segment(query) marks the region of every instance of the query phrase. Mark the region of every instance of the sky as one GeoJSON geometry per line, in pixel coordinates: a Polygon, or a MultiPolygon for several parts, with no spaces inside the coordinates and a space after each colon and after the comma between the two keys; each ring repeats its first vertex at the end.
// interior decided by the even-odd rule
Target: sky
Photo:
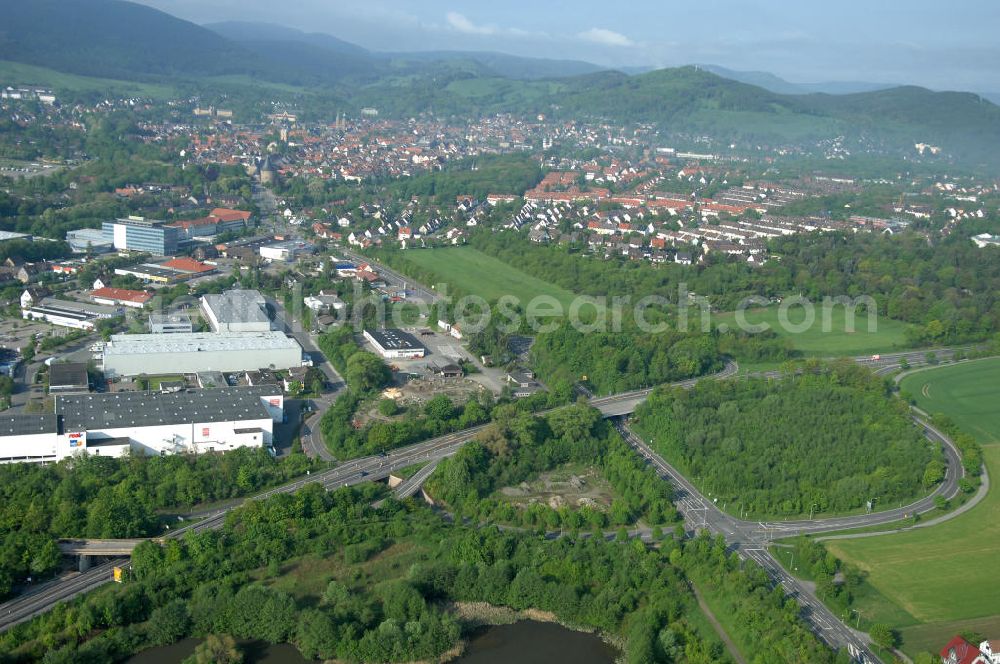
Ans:
{"type": "Polygon", "coordinates": [[[195,23],[235,20],[269,22],[313,32],[324,32],[373,50],[388,51],[437,50],[490,50],[526,56],[583,60],[612,67],[712,64],[738,70],[768,71],[793,82],[857,81],[921,85],[935,89],[1000,92],[1000,2],[993,0],[839,0],[830,3],[813,0],[556,0],[177,0],[137,0],[195,23]]]}

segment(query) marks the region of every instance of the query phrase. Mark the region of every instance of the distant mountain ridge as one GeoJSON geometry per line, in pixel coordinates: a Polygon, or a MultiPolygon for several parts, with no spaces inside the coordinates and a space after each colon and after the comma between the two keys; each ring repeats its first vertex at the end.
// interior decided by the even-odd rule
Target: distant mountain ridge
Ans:
{"type": "Polygon", "coordinates": [[[325,33],[310,33],[276,24],[253,22],[230,21],[203,25],[208,29],[245,47],[251,47],[254,42],[307,44],[346,56],[371,58],[370,66],[374,69],[386,68],[392,60],[414,63],[465,61],[476,62],[499,76],[526,80],[569,77],[604,70],[608,68],[582,61],[524,57],[496,52],[474,51],[435,51],[401,52],[371,51],[360,46],[325,33]]]}
{"type": "MultiPolygon", "coordinates": [[[[1000,164],[1000,108],[975,94],[934,92],[913,86],[843,94],[787,92],[794,85],[766,73],[738,73],[755,83],[734,81],[699,66],[664,69],[631,75],[575,61],[540,60],[490,53],[374,53],[338,38],[264,24],[228,23],[223,27],[235,40],[146,6],[118,0],[1,0],[0,58],[68,73],[132,81],[178,81],[217,93],[216,79],[235,80],[257,95],[256,81],[296,87],[290,94],[336,98],[336,108],[374,106],[391,116],[408,117],[424,111],[458,116],[510,112],[570,119],[602,118],[622,122],[658,122],[667,132],[709,136],[750,145],[813,144],[843,135],[900,156],[914,154],[914,143],[941,145],[944,156],[960,154],[978,163],[1000,164]]],[[[317,109],[334,107],[320,102],[317,109]]]]}
{"type": "Polygon", "coordinates": [[[792,83],[770,72],[758,71],[742,71],[729,69],[721,66],[709,64],[694,64],[693,66],[715,74],[724,78],[757,86],[776,93],[789,95],[819,93],[839,95],[878,91],[899,86],[894,84],[844,81],[832,81],[817,83],[792,83]]]}

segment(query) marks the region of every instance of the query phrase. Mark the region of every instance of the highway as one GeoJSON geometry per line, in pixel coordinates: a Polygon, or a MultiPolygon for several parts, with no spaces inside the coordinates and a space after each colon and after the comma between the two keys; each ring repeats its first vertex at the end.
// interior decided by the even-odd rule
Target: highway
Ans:
{"type": "Polygon", "coordinates": [[[711,501],[705,498],[693,485],[632,432],[621,419],[615,426],[628,443],[650,462],[657,472],[674,487],[674,500],[689,529],[696,532],[702,530],[724,537],[727,544],[743,558],[752,560],[761,566],[777,585],[781,585],[785,592],[799,602],[803,609],[801,613],[816,635],[833,648],[844,648],[858,655],[857,660],[875,663],[880,661],[868,648],[868,641],[865,636],[850,629],[804,586],[782,568],[766,548],[770,534],[758,524],[739,520],[723,512],[711,501]]]}
{"type": "MultiPolygon", "coordinates": [[[[619,422],[617,426],[624,437],[675,485],[677,505],[690,526],[710,529],[723,535],[739,553],[758,562],[804,606],[804,615],[819,636],[835,647],[855,648],[870,662],[880,661],[867,650],[865,637],[850,630],[780,566],[764,548],[771,538],[881,524],[897,520],[903,515],[933,508],[933,497],[928,497],[911,506],[871,514],[815,520],[767,523],[743,522],[725,514],[706,499],[685,479],[619,422]]],[[[248,500],[296,491],[315,481],[330,490],[363,482],[383,479],[396,470],[421,462],[431,465],[454,454],[488,425],[481,425],[395,450],[389,454],[362,458],[346,462],[330,470],[304,477],[252,497],[248,500]]],[[[87,572],[51,582],[33,592],[0,605],[0,631],[38,615],[54,605],[111,581],[111,563],[93,568],[87,572]]],[[[645,389],[590,400],[591,404],[610,419],[630,414],[653,390],[645,389]]],[[[942,433],[918,419],[930,439],[944,444],[946,451],[951,450],[946,481],[936,490],[938,495],[953,496],[961,470],[953,446],[942,433]]],[[[926,351],[882,356],[879,360],[855,358],[857,362],[873,367],[878,373],[898,367],[903,357],[912,365],[926,364],[926,351]]],[[[234,503],[195,522],[170,532],[166,537],[178,537],[189,531],[195,532],[222,527],[228,513],[242,503],[234,503]]],[[[690,388],[701,380],[730,378],[738,374],[738,366],[730,361],[719,374],[674,383],[675,387],[690,388]]],[[[942,360],[950,350],[940,349],[935,351],[942,360]]]]}

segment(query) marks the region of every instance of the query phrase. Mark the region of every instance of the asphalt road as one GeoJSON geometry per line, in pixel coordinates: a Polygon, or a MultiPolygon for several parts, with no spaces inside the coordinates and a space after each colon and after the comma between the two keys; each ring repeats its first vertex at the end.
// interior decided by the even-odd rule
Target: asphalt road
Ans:
{"type": "MultiPolygon", "coordinates": [[[[764,547],[774,536],[783,537],[805,532],[816,533],[885,523],[926,507],[923,501],[933,501],[932,497],[898,510],[841,518],[763,524],[738,520],[724,513],[700,494],[696,488],[619,422],[621,434],[675,486],[678,508],[692,528],[705,528],[723,535],[739,554],[757,562],[803,606],[803,615],[819,636],[833,647],[844,647],[858,653],[858,661],[880,662],[867,648],[867,637],[850,629],[827,609],[813,594],[784,570],[764,547]]],[[[433,464],[455,453],[488,425],[482,425],[398,449],[383,456],[366,457],[346,462],[328,471],[299,479],[248,499],[265,498],[278,493],[295,492],[312,481],[331,489],[384,478],[394,471],[424,461],[433,464]]],[[[109,563],[80,574],[53,581],[33,592],[0,605],[0,631],[38,615],[54,605],[111,581],[109,563]]],[[[653,390],[647,389],[591,400],[591,404],[609,418],[630,414],[653,390]]],[[[928,438],[944,443],[946,451],[950,448],[948,478],[938,491],[947,497],[956,489],[961,466],[955,464],[954,449],[944,435],[930,427],[924,427],[928,438]]],[[[859,364],[874,365],[878,372],[896,367],[904,356],[911,365],[926,363],[926,352],[902,353],[873,360],[869,357],[855,359],[859,364]]],[[[242,503],[235,503],[206,516],[203,520],[172,531],[167,537],[178,537],[188,532],[222,527],[228,512],[242,503]]],[[[724,370],[716,375],[678,382],[676,386],[689,388],[700,380],[730,378],[739,371],[735,363],[728,363],[724,370]]],[[[937,350],[938,358],[944,358],[947,350],[937,350]]]]}
{"type": "Polygon", "coordinates": [[[281,326],[283,331],[293,337],[313,359],[314,365],[323,372],[329,387],[319,396],[309,400],[312,411],[302,423],[300,434],[303,450],[308,456],[334,462],[335,458],[322,439],[322,435],[317,429],[322,414],[333,404],[346,387],[346,383],[322,352],[314,344],[311,332],[307,330],[296,320],[288,314],[281,303],[269,297],[267,302],[274,308],[276,321],[281,326]]]}
{"type": "Polygon", "coordinates": [[[422,300],[426,303],[432,304],[444,299],[432,290],[413,280],[369,258],[348,250],[342,250],[344,256],[357,264],[366,263],[372,266],[387,283],[395,288],[403,289],[404,285],[408,298],[422,300]]]}

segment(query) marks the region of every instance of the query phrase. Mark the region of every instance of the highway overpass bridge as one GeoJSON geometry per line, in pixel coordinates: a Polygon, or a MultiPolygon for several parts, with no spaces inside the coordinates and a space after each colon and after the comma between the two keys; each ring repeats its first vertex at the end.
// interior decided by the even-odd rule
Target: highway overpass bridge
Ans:
{"type": "MultiPolygon", "coordinates": [[[[803,612],[818,635],[833,647],[849,649],[860,662],[879,662],[868,650],[864,635],[854,633],[818,601],[797,585],[770,556],[765,546],[768,536],[787,536],[795,531],[818,533],[844,529],[845,525],[839,520],[762,524],[756,536],[745,540],[744,526],[726,533],[728,524],[710,527],[708,515],[713,506],[692,487],[674,483],[682,488],[677,497],[678,506],[691,525],[694,519],[701,518],[701,527],[720,529],[737,551],[761,564],[775,580],[802,604],[803,612]]],[[[384,479],[394,472],[417,463],[428,465],[400,487],[402,493],[415,492],[440,460],[453,455],[488,425],[482,425],[394,450],[389,454],[347,461],[330,470],[301,478],[247,499],[258,499],[296,491],[311,483],[318,483],[330,490],[363,482],[384,479]]],[[[127,558],[119,558],[79,574],[69,575],[39,586],[35,591],[0,605],[0,632],[50,609],[55,605],[111,581],[112,566],[127,564],[127,558]]],[[[618,418],[632,413],[651,393],[651,388],[589,400],[606,418],[618,418]]],[[[137,540],[84,540],[64,542],[64,552],[84,556],[111,556],[134,549],[137,540]]],[[[899,368],[904,359],[910,366],[926,364],[926,351],[854,358],[856,362],[868,366],[879,374],[899,368]]],[[[195,532],[222,527],[227,513],[240,505],[236,504],[206,515],[201,520],[170,532],[166,537],[178,537],[189,531],[195,532]]],[[[668,480],[684,480],[678,473],[675,479],[666,469],[670,467],[629,431],[622,429],[623,436],[668,480]]],[[[700,380],[730,378],[738,373],[738,366],[730,361],[720,374],[674,383],[676,387],[690,388],[700,380]]],[[[857,522],[845,527],[858,527],[886,522],[882,512],[856,517],[857,522]]],[[[949,349],[935,349],[938,359],[949,359],[954,352],[949,349]]],[[[947,447],[951,444],[940,432],[932,431],[947,447]]]]}

